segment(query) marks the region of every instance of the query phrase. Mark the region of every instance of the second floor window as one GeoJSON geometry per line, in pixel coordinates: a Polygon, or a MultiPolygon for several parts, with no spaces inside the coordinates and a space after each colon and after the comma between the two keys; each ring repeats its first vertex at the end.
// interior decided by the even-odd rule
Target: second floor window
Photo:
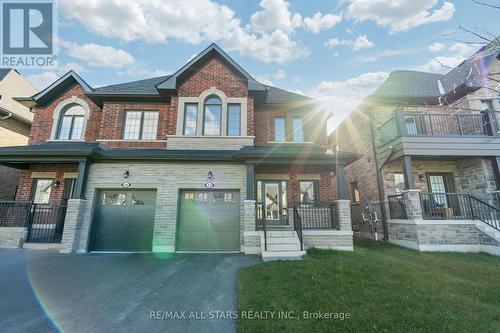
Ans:
{"type": "Polygon", "coordinates": [[[240,125],[241,109],[241,105],[239,104],[230,104],[228,105],[227,126],[227,135],[230,136],[239,136],[240,134],[240,125]]]}
{"type": "Polygon", "coordinates": [[[196,135],[197,131],[197,122],[198,108],[198,104],[194,103],[189,103],[191,104],[185,104],[184,117],[184,127],[183,134],[186,135],[196,135]]]}
{"type": "Polygon", "coordinates": [[[83,108],[79,105],[73,105],[66,109],[62,114],[59,119],[59,125],[57,135],[57,140],[80,140],[83,138],[84,126],[84,116],[85,112],[83,108]]]}
{"type": "Polygon", "coordinates": [[[221,135],[221,128],[222,106],[222,102],[220,98],[213,95],[208,97],[205,101],[204,108],[203,131],[203,135],[211,135],[216,136],[221,135]]]}
{"type": "Polygon", "coordinates": [[[157,135],[158,119],[158,111],[126,111],[125,120],[123,139],[130,140],[155,140],[157,135]]]}
{"type": "Polygon", "coordinates": [[[279,117],[274,119],[274,140],[278,142],[282,142],[286,141],[286,122],[285,118],[281,117],[279,117]]]}
{"type": "Polygon", "coordinates": [[[293,141],[296,142],[304,142],[304,136],[303,119],[298,117],[294,117],[292,120],[293,134],[293,141]]]}

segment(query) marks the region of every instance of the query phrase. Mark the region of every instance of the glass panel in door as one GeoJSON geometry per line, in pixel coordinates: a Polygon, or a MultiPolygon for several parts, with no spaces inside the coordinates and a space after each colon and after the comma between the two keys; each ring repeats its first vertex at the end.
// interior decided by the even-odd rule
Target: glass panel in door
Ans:
{"type": "Polygon", "coordinates": [[[279,222],[280,218],[280,200],[279,183],[265,183],[265,217],[267,221],[272,222],[279,222]]]}
{"type": "Polygon", "coordinates": [[[429,175],[429,179],[430,191],[433,193],[437,193],[439,194],[433,196],[434,200],[441,205],[446,208],[448,206],[447,204],[447,200],[445,194],[441,195],[438,193],[446,193],[445,181],[443,176],[441,175],[429,175]]]}

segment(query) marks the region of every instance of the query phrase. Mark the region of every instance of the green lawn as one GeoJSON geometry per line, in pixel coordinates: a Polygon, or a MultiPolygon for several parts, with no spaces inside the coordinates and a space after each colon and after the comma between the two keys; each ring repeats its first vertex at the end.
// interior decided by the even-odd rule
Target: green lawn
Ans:
{"type": "Polygon", "coordinates": [[[241,270],[238,283],[239,311],[245,311],[247,318],[254,314],[248,311],[274,311],[275,319],[242,319],[238,318],[238,333],[271,332],[380,332],[500,332],[500,258],[484,254],[421,253],[384,243],[357,239],[354,252],[311,250],[301,261],[280,261],[264,263],[241,270]],[[318,320],[304,320],[302,311],[341,313],[349,313],[351,318],[343,320],[326,319],[318,320]],[[278,311],[294,311],[292,319],[276,319],[278,311]]]}

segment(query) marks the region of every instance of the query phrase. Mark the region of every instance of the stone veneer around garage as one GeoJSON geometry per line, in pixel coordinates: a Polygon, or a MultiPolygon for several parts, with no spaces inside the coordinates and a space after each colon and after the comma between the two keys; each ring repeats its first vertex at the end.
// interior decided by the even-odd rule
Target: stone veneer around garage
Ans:
{"type": "MultiPolygon", "coordinates": [[[[208,171],[212,171],[214,177],[211,181],[216,185],[213,189],[240,190],[240,216],[244,215],[243,207],[246,196],[246,168],[243,164],[223,163],[212,163],[95,163],[90,166],[86,190],[86,202],[81,222],[81,226],[77,227],[80,235],[76,240],[71,250],[66,247],[66,252],[87,252],[95,197],[99,189],[122,189],[121,185],[125,180],[123,176],[124,171],[128,169],[130,176],[126,179],[131,185],[129,190],[140,189],[146,189],[157,190],[157,197],[153,241],[153,252],[175,252],[177,213],[177,208],[179,189],[203,189],[207,179],[208,171]]],[[[240,240],[243,250],[243,224],[241,224],[241,233],[240,240]]]]}

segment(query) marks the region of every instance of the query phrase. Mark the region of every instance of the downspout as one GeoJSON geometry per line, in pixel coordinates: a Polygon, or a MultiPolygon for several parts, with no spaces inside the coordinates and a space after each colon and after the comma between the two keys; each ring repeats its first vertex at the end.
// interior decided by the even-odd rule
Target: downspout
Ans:
{"type": "MultiPolygon", "coordinates": [[[[387,220],[386,216],[384,199],[385,195],[383,187],[382,179],[381,174],[381,169],[379,166],[377,153],[376,149],[375,138],[375,134],[373,128],[373,122],[372,115],[373,114],[369,113],[370,125],[370,129],[372,145],[372,149],[374,158],[376,172],[378,196],[381,207],[380,212],[381,212],[381,216],[383,231],[384,237],[383,235],[383,240],[388,240],[388,233],[387,220]]],[[[388,159],[387,159],[382,166],[384,166],[388,159]]],[[[392,155],[392,150],[391,153],[392,155]]]]}

